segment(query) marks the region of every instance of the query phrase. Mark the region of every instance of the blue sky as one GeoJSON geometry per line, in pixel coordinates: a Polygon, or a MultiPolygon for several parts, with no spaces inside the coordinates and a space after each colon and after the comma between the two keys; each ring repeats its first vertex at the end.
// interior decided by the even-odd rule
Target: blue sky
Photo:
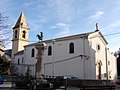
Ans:
{"type": "MultiPolygon", "coordinates": [[[[109,44],[111,51],[115,51],[119,49],[120,45],[119,38],[120,40],[120,33],[119,35],[120,29],[120,0],[0,0],[0,11],[5,12],[5,15],[10,17],[8,22],[10,25],[10,29],[9,27],[10,33],[11,38],[12,36],[12,28],[15,24],[21,12],[23,11],[25,15],[27,22],[30,28],[29,37],[30,44],[31,43],[36,42],[38,41],[36,37],[37,34],[42,31],[44,34],[44,38],[45,40],[52,39],[57,37],[61,37],[70,35],[79,34],[85,32],[90,32],[95,30],[95,23],[98,22],[99,24],[99,29],[102,33],[103,35],[107,35],[115,33],[119,33],[118,34],[107,36],[105,36],[109,44]]],[[[11,48],[11,45],[7,46],[5,47],[7,48],[11,48]]]]}

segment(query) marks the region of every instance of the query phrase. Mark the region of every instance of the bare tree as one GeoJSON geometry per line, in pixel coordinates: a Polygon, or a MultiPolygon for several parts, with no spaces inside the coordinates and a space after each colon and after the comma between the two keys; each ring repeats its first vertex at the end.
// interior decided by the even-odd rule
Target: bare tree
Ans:
{"type": "Polygon", "coordinates": [[[3,15],[5,14],[0,12],[0,44],[4,45],[4,46],[8,44],[9,42],[10,44],[10,37],[8,35],[9,31],[8,33],[8,29],[9,25],[7,24],[8,18],[8,17],[3,15]]]}

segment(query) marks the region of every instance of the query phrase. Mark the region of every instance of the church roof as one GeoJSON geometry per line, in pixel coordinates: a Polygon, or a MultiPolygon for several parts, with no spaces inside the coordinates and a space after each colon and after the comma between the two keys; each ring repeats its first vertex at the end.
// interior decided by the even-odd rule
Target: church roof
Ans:
{"type": "MultiPolygon", "coordinates": [[[[55,41],[60,41],[72,39],[77,38],[88,38],[88,36],[94,33],[99,33],[101,37],[102,37],[106,44],[108,44],[108,42],[107,41],[99,30],[95,30],[95,31],[85,33],[74,35],[64,37],[58,38],[55,39],[55,41]]],[[[54,39],[51,40],[47,40],[44,42],[50,42],[54,40],[54,39]]]]}
{"type": "MultiPolygon", "coordinates": [[[[95,30],[95,31],[85,33],[74,35],[62,37],[48,40],[42,41],[46,43],[53,42],[54,39],[56,42],[59,41],[68,40],[78,38],[88,38],[88,36],[95,33],[99,33],[100,37],[102,37],[102,38],[105,42],[107,44],[109,43],[107,41],[99,30],[95,30]]],[[[38,43],[33,43],[25,46],[23,47],[32,46],[42,43],[40,42],[36,42],[38,43]]]]}
{"type": "Polygon", "coordinates": [[[19,17],[14,27],[13,28],[13,29],[19,27],[24,25],[22,24],[26,25],[26,28],[29,28],[27,23],[23,12],[22,12],[19,17]]]}

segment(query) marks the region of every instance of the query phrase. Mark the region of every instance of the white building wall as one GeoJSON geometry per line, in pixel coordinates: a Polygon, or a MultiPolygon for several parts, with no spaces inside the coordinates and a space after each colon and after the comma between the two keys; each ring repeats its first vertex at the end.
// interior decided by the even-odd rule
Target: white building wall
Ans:
{"type": "Polygon", "coordinates": [[[101,61],[102,63],[101,68],[101,72],[102,76],[101,74],[101,79],[106,79],[106,77],[104,77],[106,72],[106,53],[105,52],[106,44],[103,40],[102,38],[98,33],[98,32],[95,33],[89,36],[89,41],[90,41],[92,45],[91,45],[93,49],[95,52],[95,60],[97,61],[93,62],[96,64],[96,79],[98,79],[98,62],[101,61]],[[100,50],[97,50],[97,45],[101,46],[100,47],[100,50]]]}
{"type": "MultiPolygon", "coordinates": [[[[99,60],[102,62],[101,68],[101,72],[102,76],[101,74],[101,79],[105,79],[106,81],[107,77],[106,74],[107,76],[107,72],[109,76],[109,72],[113,72],[111,74],[111,80],[113,80],[115,78],[116,72],[116,59],[114,55],[110,53],[107,49],[107,45],[103,39],[98,32],[95,33],[90,35],[89,38],[89,42],[90,42],[92,47],[95,51],[96,53],[95,54],[95,58],[96,62],[95,60],[96,66],[96,79],[98,79],[98,64],[97,64],[99,60]],[[97,45],[100,45],[100,50],[97,50],[97,45]],[[111,61],[109,62],[114,64],[109,65],[108,64],[108,60],[111,61]],[[107,70],[106,64],[107,66],[108,65],[108,71],[107,70]],[[110,69],[111,67],[111,71],[110,69]]],[[[108,79],[110,79],[109,77],[108,75],[108,79]]]]}
{"type": "Polygon", "coordinates": [[[36,49],[35,46],[28,46],[30,47],[25,47],[24,52],[25,64],[30,65],[35,65],[36,63],[37,50],[36,49]],[[34,49],[35,51],[35,56],[33,57],[31,57],[32,49],[34,49]]]}
{"type": "Polygon", "coordinates": [[[14,64],[15,69],[14,67],[14,73],[19,74],[17,75],[22,75],[23,74],[24,76],[24,70],[23,66],[24,62],[24,58],[23,55],[15,55],[14,64]],[[18,61],[19,58],[19,63],[18,61]]]}
{"type": "Polygon", "coordinates": [[[29,47],[25,47],[24,52],[24,57],[25,61],[24,62],[25,66],[24,64],[25,68],[25,72],[27,72],[28,67],[30,71],[30,75],[35,76],[35,72],[37,59],[36,58],[37,54],[37,50],[36,50],[35,46],[27,46],[29,47]],[[36,56],[32,57],[31,58],[32,49],[33,49],[35,50],[35,54],[34,55],[36,56]]]}
{"type": "Polygon", "coordinates": [[[113,53],[111,53],[108,49],[107,53],[108,51],[107,55],[108,57],[107,62],[108,60],[108,79],[111,80],[117,81],[117,61],[115,60],[117,60],[113,53]]]}
{"type": "Polygon", "coordinates": [[[86,74],[85,75],[87,76],[84,76],[88,78],[86,79],[95,79],[96,78],[96,74],[95,67],[96,67],[95,62],[95,50],[91,48],[91,43],[87,41],[86,43],[87,44],[82,46],[86,46],[82,49],[86,48],[85,49],[85,56],[86,54],[88,59],[85,59],[85,68],[86,74]]]}
{"type": "Polygon", "coordinates": [[[47,47],[52,46],[52,55],[48,56],[48,50],[45,51],[45,54],[44,58],[45,62],[45,75],[52,76],[62,76],[71,75],[77,77],[81,79],[86,78],[84,79],[91,78],[95,78],[94,75],[95,77],[95,73],[93,70],[91,74],[90,72],[95,65],[90,64],[91,62],[91,58],[90,56],[87,60],[86,58],[88,57],[83,58],[85,57],[81,57],[78,55],[89,56],[90,52],[90,48],[89,43],[87,39],[80,38],[76,38],[76,39],[67,40],[63,41],[55,41],[53,45],[53,42],[49,43],[47,43],[47,47]],[[69,54],[69,45],[71,42],[74,43],[74,54],[69,54]]]}

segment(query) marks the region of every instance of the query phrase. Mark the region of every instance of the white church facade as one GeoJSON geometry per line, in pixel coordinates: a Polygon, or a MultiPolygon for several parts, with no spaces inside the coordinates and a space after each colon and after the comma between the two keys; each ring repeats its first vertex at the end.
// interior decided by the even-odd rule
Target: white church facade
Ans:
{"type": "Polygon", "coordinates": [[[20,75],[22,74],[25,75],[28,69],[30,75],[40,77],[43,75],[46,77],[65,76],[72,76],[76,77],[80,79],[90,79],[115,80],[117,75],[116,60],[115,56],[111,53],[110,53],[108,48],[107,47],[108,43],[100,31],[99,31],[97,27],[95,31],[81,34],[63,37],[53,39],[35,43],[31,44],[28,44],[28,33],[29,29],[27,24],[23,12],[16,23],[18,26],[13,28],[13,36],[12,45],[13,43],[12,52],[12,57],[15,68],[14,71],[15,72],[20,75]],[[15,30],[19,30],[17,31],[23,33],[18,33],[16,34],[15,30]],[[15,35],[17,35],[16,37],[15,39],[15,35]],[[17,48],[19,47],[20,49],[17,48]]]}

